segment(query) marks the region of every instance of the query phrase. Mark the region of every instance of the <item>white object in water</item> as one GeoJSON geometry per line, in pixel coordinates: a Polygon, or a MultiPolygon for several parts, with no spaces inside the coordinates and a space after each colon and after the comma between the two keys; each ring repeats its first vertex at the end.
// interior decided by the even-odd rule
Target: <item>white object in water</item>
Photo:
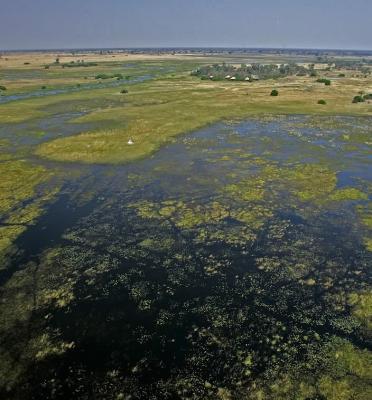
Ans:
{"type": "Polygon", "coordinates": [[[134,143],[132,139],[129,139],[127,143],[129,144],[127,145],[133,145],[134,143]]]}

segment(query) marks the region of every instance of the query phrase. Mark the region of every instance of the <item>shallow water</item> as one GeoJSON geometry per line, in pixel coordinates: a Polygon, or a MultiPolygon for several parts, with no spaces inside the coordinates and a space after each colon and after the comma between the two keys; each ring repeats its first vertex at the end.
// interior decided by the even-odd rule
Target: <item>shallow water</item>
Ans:
{"type": "Polygon", "coordinates": [[[93,83],[80,84],[80,86],[66,87],[58,89],[42,89],[29,92],[16,94],[6,95],[2,94],[0,97],[0,104],[2,104],[18,100],[24,100],[32,98],[42,97],[54,95],[70,93],[83,91],[84,90],[88,90],[104,88],[110,88],[117,87],[125,85],[130,85],[138,83],[144,82],[153,78],[153,75],[144,75],[140,76],[126,80],[114,80],[116,81],[109,80],[108,82],[96,81],[93,83]]]}
{"type": "MultiPolygon", "coordinates": [[[[59,196],[34,225],[17,240],[18,253],[14,255],[10,267],[0,275],[4,305],[9,309],[32,309],[31,314],[16,321],[9,317],[1,332],[1,343],[6,346],[21,372],[18,378],[19,386],[11,390],[15,398],[84,398],[127,395],[134,399],[165,398],[216,398],[217,388],[224,388],[237,399],[256,382],[264,386],[275,379],[278,369],[294,373],[291,368],[307,364],[335,337],[348,341],[360,349],[372,347],[347,307],[340,307],[340,298],[367,288],[371,277],[369,267],[370,258],[363,241],[365,232],[357,213],[357,206],[367,205],[367,198],[330,200],[339,188],[351,187],[368,194],[371,166],[365,143],[354,143],[352,157],[342,128],[324,129],[306,127],[307,117],[295,116],[263,121],[217,124],[178,139],[146,160],[123,166],[89,166],[54,164],[66,174],[59,196]],[[26,299],[14,296],[18,289],[30,293],[26,299]],[[338,178],[335,187],[327,189],[333,173],[338,178]]],[[[77,133],[66,122],[73,115],[52,117],[39,126],[51,138],[57,124],[63,124],[62,134],[77,133]]],[[[369,127],[372,119],[364,119],[360,124],[369,127]]]]}
{"type": "Polygon", "coordinates": [[[12,150],[15,151],[21,146],[33,146],[49,140],[70,135],[76,134],[88,129],[92,125],[86,124],[75,124],[71,122],[74,119],[82,116],[87,112],[74,112],[68,112],[52,114],[46,117],[16,124],[5,124],[0,127],[0,137],[9,141],[12,150]]]}

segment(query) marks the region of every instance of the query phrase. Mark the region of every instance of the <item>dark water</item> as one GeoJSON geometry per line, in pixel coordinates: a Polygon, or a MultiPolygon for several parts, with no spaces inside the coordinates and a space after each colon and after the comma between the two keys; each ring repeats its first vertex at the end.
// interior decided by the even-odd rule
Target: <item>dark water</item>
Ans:
{"type": "MultiPolygon", "coordinates": [[[[353,143],[354,156],[348,157],[350,149],[341,129],[306,128],[307,117],[288,117],[266,122],[221,123],[180,138],[147,160],[125,166],[69,166],[60,196],[45,211],[35,226],[29,228],[17,241],[18,252],[8,269],[1,276],[3,304],[18,310],[31,309],[27,316],[14,321],[9,316],[1,334],[1,344],[9,349],[7,356],[20,371],[15,385],[1,393],[11,398],[54,399],[76,398],[125,399],[221,398],[222,388],[238,399],[258,384],[264,388],[276,379],[279,371],[316,378],[322,371],[318,356],[335,337],[353,344],[358,349],[370,348],[371,344],[342,300],[347,294],[365,290],[370,282],[369,256],[364,243],[364,233],[356,207],[367,205],[367,200],[328,201],[330,191],[350,187],[366,192],[371,175],[369,155],[364,142],[353,143]],[[297,195],[299,177],[290,171],[312,170],[308,165],[337,174],[336,187],[306,202],[297,195]],[[16,298],[21,290],[30,294],[27,298],[16,298]]],[[[301,181],[301,188],[318,190],[310,175],[301,181]]],[[[55,128],[52,120],[43,128],[48,132],[55,128]]],[[[361,123],[369,126],[370,118],[361,123]]]]}

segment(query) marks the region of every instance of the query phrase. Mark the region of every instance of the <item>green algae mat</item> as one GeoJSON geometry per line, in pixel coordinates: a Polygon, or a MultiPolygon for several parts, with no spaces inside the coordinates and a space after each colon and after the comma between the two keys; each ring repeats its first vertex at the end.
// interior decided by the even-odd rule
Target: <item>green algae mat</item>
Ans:
{"type": "Polygon", "coordinates": [[[0,397],[6,399],[88,399],[355,400],[372,399],[372,316],[371,261],[372,242],[371,175],[372,118],[364,117],[277,116],[238,122],[222,122],[178,138],[148,158],[128,165],[61,163],[30,156],[26,146],[38,148],[46,143],[90,129],[82,114],[55,113],[25,125],[24,121],[0,129],[0,166],[1,258],[0,281],[0,397]],[[78,117],[84,121],[72,123],[68,120],[78,117]],[[28,137],[21,135],[27,127],[28,137]]]}

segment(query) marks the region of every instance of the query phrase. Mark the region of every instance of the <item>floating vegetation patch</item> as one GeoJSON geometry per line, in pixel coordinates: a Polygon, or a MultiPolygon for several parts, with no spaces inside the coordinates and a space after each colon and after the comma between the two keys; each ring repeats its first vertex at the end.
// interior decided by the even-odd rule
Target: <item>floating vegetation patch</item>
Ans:
{"type": "Polygon", "coordinates": [[[364,233],[365,231],[364,240],[367,248],[371,251],[372,251],[372,207],[370,202],[366,205],[360,205],[357,207],[358,213],[364,227],[364,233]]]}
{"type": "Polygon", "coordinates": [[[12,250],[12,245],[16,238],[22,233],[35,221],[42,211],[43,205],[49,201],[56,193],[57,188],[44,190],[37,194],[37,191],[40,185],[48,181],[52,176],[51,172],[42,167],[34,165],[22,160],[9,160],[0,162],[0,173],[1,177],[0,186],[0,261],[1,265],[0,270],[7,266],[5,254],[12,250]]]}

